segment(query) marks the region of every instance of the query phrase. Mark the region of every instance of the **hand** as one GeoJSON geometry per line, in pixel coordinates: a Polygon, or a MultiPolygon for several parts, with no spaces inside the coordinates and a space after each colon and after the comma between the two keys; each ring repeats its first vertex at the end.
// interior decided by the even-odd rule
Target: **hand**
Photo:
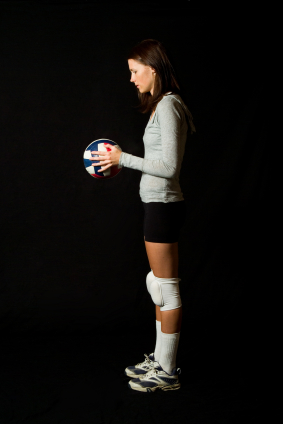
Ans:
{"type": "Polygon", "coordinates": [[[103,156],[100,158],[96,157],[90,158],[90,160],[95,161],[100,161],[97,163],[93,163],[93,166],[105,166],[99,170],[97,171],[99,172],[103,172],[107,169],[114,165],[118,165],[121,153],[121,151],[116,147],[110,144],[106,143],[104,143],[105,147],[107,148],[107,152],[103,151],[91,151],[92,154],[97,154],[103,156]]]}

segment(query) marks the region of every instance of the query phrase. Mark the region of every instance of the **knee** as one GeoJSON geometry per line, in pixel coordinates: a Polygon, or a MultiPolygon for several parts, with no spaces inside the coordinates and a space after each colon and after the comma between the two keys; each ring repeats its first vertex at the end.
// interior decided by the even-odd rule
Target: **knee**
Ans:
{"type": "Polygon", "coordinates": [[[162,292],[161,292],[159,284],[157,280],[157,277],[155,277],[152,270],[147,274],[146,281],[147,289],[154,303],[158,306],[163,306],[163,303],[162,292]]]}
{"type": "Polygon", "coordinates": [[[179,282],[182,279],[176,278],[161,278],[155,277],[152,271],[147,275],[146,281],[148,292],[149,292],[154,303],[158,306],[160,306],[160,310],[163,311],[170,310],[178,308],[182,306],[179,288],[179,282]]]}
{"type": "Polygon", "coordinates": [[[147,274],[146,279],[146,281],[147,289],[150,295],[151,292],[150,289],[151,285],[155,278],[155,277],[152,270],[147,274]]]}

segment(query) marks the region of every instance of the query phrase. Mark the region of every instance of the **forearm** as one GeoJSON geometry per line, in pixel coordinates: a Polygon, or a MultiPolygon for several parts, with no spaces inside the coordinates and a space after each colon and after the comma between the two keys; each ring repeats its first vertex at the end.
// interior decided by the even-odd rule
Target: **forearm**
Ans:
{"type": "Polygon", "coordinates": [[[149,160],[145,159],[123,152],[122,152],[120,156],[119,164],[123,166],[138,170],[144,173],[154,176],[165,178],[173,178],[176,173],[176,168],[162,160],[149,160]]]}

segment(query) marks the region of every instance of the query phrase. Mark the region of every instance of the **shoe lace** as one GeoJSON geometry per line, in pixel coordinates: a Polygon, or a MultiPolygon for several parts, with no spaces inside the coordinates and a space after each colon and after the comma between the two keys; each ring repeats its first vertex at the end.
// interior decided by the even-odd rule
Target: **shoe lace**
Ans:
{"type": "Polygon", "coordinates": [[[154,367],[145,374],[138,378],[141,380],[149,377],[155,376],[157,373],[157,371],[154,367]]]}
{"type": "Polygon", "coordinates": [[[149,358],[150,357],[146,354],[143,355],[147,358],[142,362],[137,364],[137,366],[146,365],[151,366],[149,367],[153,366],[153,361],[149,358]]]}

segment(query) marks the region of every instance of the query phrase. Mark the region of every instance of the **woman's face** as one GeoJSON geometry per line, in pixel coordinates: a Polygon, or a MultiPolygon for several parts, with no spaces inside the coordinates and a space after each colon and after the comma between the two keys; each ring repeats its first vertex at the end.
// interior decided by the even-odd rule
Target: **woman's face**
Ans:
{"type": "Polygon", "coordinates": [[[128,59],[129,68],[131,73],[131,77],[130,82],[134,82],[136,86],[138,86],[139,91],[142,93],[150,92],[152,96],[153,95],[155,75],[156,75],[155,70],[149,66],[144,65],[132,59],[128,59]]]}

